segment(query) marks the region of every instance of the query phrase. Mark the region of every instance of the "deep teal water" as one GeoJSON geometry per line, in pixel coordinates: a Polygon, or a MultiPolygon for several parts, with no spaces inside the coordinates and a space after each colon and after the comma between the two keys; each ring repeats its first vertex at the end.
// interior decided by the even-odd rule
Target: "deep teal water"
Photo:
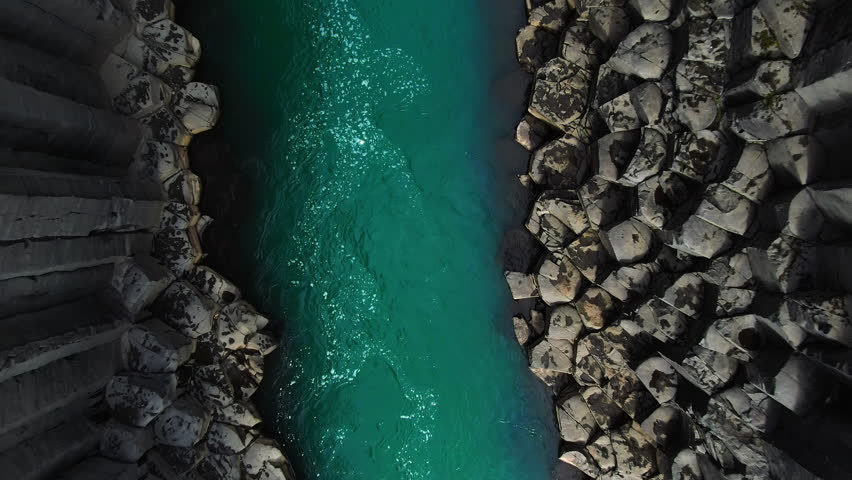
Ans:
{"type": "Polygon", "coordinates": [[[497,3],[453,0],[313,0],[208,1],[192,5],[192,13],[178,20],[200,37],[205,50],[200,79],[221,86],[225,114],[216,133],[230,150],[238,171],[235,203],[251,206],[236,214],[208,211],[213,217],[230,215],[232,249],[218,262],[242,265],[228,273],[239,281],[250,300],[272,316],[283,345],[267,362],[267,376],[258,397],[267,419],[266,430],[283,443],[304,479],[343,480],[353,479],[548,480],[557,445],[549,398],[528,370],[510,329],[509,298],[496,257],[501,236],[510,220],[500,163],[501,107],[493,87],[501,72],[487,18],[497,3]]]}

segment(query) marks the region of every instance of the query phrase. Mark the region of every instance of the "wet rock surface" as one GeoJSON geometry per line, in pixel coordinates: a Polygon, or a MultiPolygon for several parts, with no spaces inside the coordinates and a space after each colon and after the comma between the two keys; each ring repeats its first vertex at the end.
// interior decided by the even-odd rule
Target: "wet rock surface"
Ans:
{"type": "MultiPolygon", "coordinates": [[[[833,122],[848,122],[849,112],[835,100],[849,95],[849,87],[835,83],[832,90],[815,78],[840,78],[849,67],[810,60],[807,55],[829,55],[850,26],[836,27],[838,37],[817,41],[814,31],[841,3],[786,0],[735,1],[579,0],[564,26],[561,59],[538,74],[541,78],[563,70],[563,91],[547,85],[547,97],[563,107],[547,110],[548,123],[566,132],[574,125],[599,123],[574,145],[585,147],[584,175],[578,175],[577,156],[534,147],[529,174],[544,179],[527,227],[548,251],[538,272],[548,323],[541,335],[530,346],[532,369],[554,393],[555,417],[562,439],[554,478],[642,479],[843,478],[834,444],[849,433],[835,399],[850,400],[849,351],[852,341],[848,310],[852,284],[842,272],[852,225],[843,150],[826,146],[844,144],[834,129],[829,134],[819,116],[831,109],[833,122]],[[816,452],[835,452],[828,463],[801,449],[805,443],[816,452]],[[826,431],[826,439],[804,440],[816,424],[826,431]],[[554,164],[569,174],[552,175],[541,166],[554,164]]],[[[528,324],[515,320],[519,339],[530,340],[528,324]]],[[[534,91],[530,113],[543,118],[542,109],[534,91]]]]}

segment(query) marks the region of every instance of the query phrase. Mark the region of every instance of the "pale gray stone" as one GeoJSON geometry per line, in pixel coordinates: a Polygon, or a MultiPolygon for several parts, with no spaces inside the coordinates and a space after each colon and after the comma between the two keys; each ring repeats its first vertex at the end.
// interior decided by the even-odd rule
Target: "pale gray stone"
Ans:
{"type": "Polygon", "coordinates": [[[586,23],[580,22],[575,22],[566,29],[563,35],[563,40],[561,48],[561,56],[569,62],[587,71],[591,72],[598,66],[602,54],[603,46],[599,40],[595,37],[589,29],[586,23]]]}
{"type": "Polygon", "coordinates": [[[153,424],[154,435],[157,443],[174,447],[189,448],[201,441],[207,431],[211,421],[211,414],[207,412],[199,402],[191,397],[186,395],[179,398],[156,419],[153,424]]]}
{"type": "Polygon", "coordinates": [[[230,378],[226,374],[222,367],[216,364],[193,367],[189,388],[189,392],[207,408],[212,410],[221,407],[225,407],[232,404],[235,400],[235,390],[230,378]]]}
{"type": "Polygon", "coordinates": [[[532,9],[529,13],[528,24],[559,34],[563,30],[567,23],[572,9],[569,6],[567,0],[554,0],[532,9]]]}
{"type": "Polygon", "coordinates": [[[642,128],[641,142],[633,158],[624,170],[619,182],[624,185],[632,187],[637,185],[643,181],[661,172],[665,167],[669,157],[668,152],[668,140],[665,134],[653,127],[642,128]]]}
{"type": "Polygon", "coordinates": [[[737,47],[731,52],[733,67],[745,67],[762,59],[777,59],[783,56],[778,39],[769,27],[767,20],[759,8],[755,6],[746,9],[734,19],[732,35],[733,42],[737,47]]]}
{"type": "Polygon", "coordinates": [[[289,460],[285,457],[280,448],[274,441],[264,438],[260,438],[250,445],[243,455],[242,460],[244,472],[248,476],[249,480],[296,480],[295,474],[289,460]]]}
{"type": "Polygon", "coordinates": [[[721,99],[718,97],[712,97],[707,95],[699,94],[681,93],[679,99],[675,113],[677,120],[691,131],[696,132],[713,128],[716,124],[721,114],[721,99]]]}
{"type": "Polygon", "coordinates": [[[620,132],[634,130],[644,126],[631,99],[631,95],[629,91],[600,106],[599,111],[611,132],[620,132]]]}
{"type": "Polygon", "coordinates": [[[530,352],[530,367],[534,369],[542,369],[570,374],[574,372],[574,361],[572,355],[566,354],[564,350],[574,348],[570,342],[563,340],[549,340],[545,339],[533,347],[530,352]]]}
{"type": "Polygon", "coordinates": [[[587,147],[575,138],[567,135],[547,143],[534,153],[531,160],[529,175],[537,184],[557,189],[566,188],[572,188],[578,186],[585,178],[590,166],[589,161],[587,147]]]}
{"type": "Polygon", "coordinates": [[[584,293],[576,303],[577,310],[582,320],[583,325],[588,329],[594,331],[602,329],[612,321],[618,312],[618,306],[614,299],[604,290],[598,287],[591,287],[584,293]]]}
{"type": "Polygon", "coordinates": [[[656,22],[661,22],[667,20],[672,14],[673,3],[672,0],[630,0],[629,3],[642,17],[645,21],[656,22]]]}
{"type": "Polygon", "coordinates": [[[116,293],[121,303],[131,318],[135,318],[157,298],[169,285],[174,279],[173,275],[164,267],[148,256],[137,256],[134,260],[129,259],[115,264],[113,275],[110,282],[110,286],[116,293]]]}
{"type": "Polygon", "coordinates": [[[246,428],[253,428],[262,422],[259,410],[250,402],[236,402],[228,406],[218,408],[213,411],[213,418],[218,422],[246,428]]]}
{"type": "Polygon", "coordinates": [[[689,43],[688,50],[684,59],[722,65],[726,63],[728,52],[731,42],[731,21],[726,19],[701,18],[703,19],[694,19],[688,24],[689,36],[689,43]]]}
{"type": "Polygon", "coordinates": [[[519,123],[516,129],[515,138],[516,142],[527,150],[532,151],[538,149],[544,142],[550,133],[550,129],[545,123],[527,113],[519,123]]]}
{"type": "Polygon", "coordinates": [[[630,20],[625,9],[618,7],[602,7],[590,9],[588,17],[589,28],[596,37],[609,46],[614,47],[618,45],[630,31],[630,20]]]}
{"type": "Polygon", "coordinates": [[[259,352],[261,355],[266,356],[272,353],[278,346],[278,342],[272,337],[263,333],[257,332],[252,334],[247,338],[246,345],[246,349],[259,352]]]}
{"type": "Polygon", "coordinates": [[[609,435],[605,433],[598,436],[592,443],[587,446],[586,451],[598,466],[602,473],[607,473],[613,471],[616,467],[616,458],[609,435]]]}
{"type": "Polygon", "coordinates": [[[704,299],[704,280],[697,273],[686,273],[678,278],[664,293],[662,300],[686,315],[695,318],[699,318],[701,313],[704,299]]]}
{"type": "Polygon", "coordinates": [[[651,298],[636,310],[633,320],[637,324],[645,331],[660,341],[666,343],[679,343],[683,341],[689,328],[690,318],[670,305],[657,298],[651,298]]]}
{"type": "Polygon", "coordinates": [[[762,142],[802,132],[809,129],[813,121],[813,114],[800,95],[795,91],[773,96],[733,110],[732,131],[746,142],[762,142]]]}
{"type": "Polygon", "coordinates": [[[646,419],[641,422],[641,429],[644,434],[662,448],[666,448],[671,444],[678,441],[681,433],[681,410],[670,406],[661,406],[649,415],[646,419]]]}
{"type": "Polygon", "coordinates": [[[157,300],[153,306],[153,311],[163,321],[183,334],[191,338],[197,338],[208,333],[212,330],[215,307],[211,301],[203,296],[191,285],[184,281],[173,282],[157,300]]]}
{"type": "Polygon", "coordinates": [[[611,433],[610,438],[620,474],[627,478],[650,478],[657,470],[657,451],[651,440],[630,425],[626,425],[617,431],[611,433]]]}
{"type": "Polygon", "coordinates": [[[102,428],[102,434],[99,446],[99,453],[104,457],[122,462],[131,463],[138,461],[149,450],[154,446],[154,441],[151,427],[142,428],[129,426],[111,419],[102,428]]]}
{"type": "Polygon", "coordinates": [[[654,229],[663,229],[668,223],[673,213],[673,208],[683,203],[689,195],[689,190],[685,182],[675,172],[665,171],[658,176],[652,177],[640,183],[637,189],[637,195],[639,203],[639,219],[654,229]]]}
{"type": "Polygon", "coordinates": [[[677,231],[664,231],[660,233],[661,240],[667,245],[675,249],[694,256],[711,259],[721,254],[732,246],[733,241],[730,233],[711,224],[695,216],[691,216],[677,231]]]}
{"type": "Polygon", "coordinates": [[[676,395],[678,382],[679,377],[673,366],[662,357],[651,357],[640,364],[636,369],[636,374],[640,380],[660,404],[664,404],[673,401],[676,395]]]}
{"type": "Polygon", "coordinates": [[[813,0],[797,0],[792,3],[786,0],[760,0],[756,7],[763,13],[769,27],[775,35],[782,51],[788,58],[793,59],[799,56],[802,51],[806,38],[813,24],[813,18],[817,2],[813,0]]]}
{"type": "Polygon", "coordinates": [[[548,339],[565,340],[575,342],[579,339],[584,330],[582,318],[574,306],[567,304],[563,304],[552,309],[549,316],[549,325],[547,331],[547,335],[548,339]]]}
{"type": "Polygon", "coordinates": [[[614,182],[618,180],[622,172],[633,157],[636,151],[640,137],[638,131],[626,131],[622,132],[611,133],[598,140],[593,150],[593,157],[595,165],[595,173],[599,176],[609,181],[614,182]]]}
{"type": "Polygon", "coordinates": [[[611,229],[605,232],[601,238],[604,246],[613,258],[620,263],[625,264],[629,264],[637,262],[643,259],[649,252],[653,244],[653,234],[647,226],[633,218],[618,224],[611,229]]]}
{"type": "Polygon", "coordinates": [[[195,350],[195,342],[157,319],[152,319],[128,329],[122,345],[126,367],[138,372],[153,373],[174,373],[182,365],[187,362],[195,350]]]}
{"type": "Polygon", "coordinates": [[[722,287],[719,291],[715,313],[718,317],[727,317],[745,314],[749,312],[757,294],[756,291],[750,289],[722,287]]]}
{"type": "Polygon", "coordinates": [[[673,42],[671,34],[663,25],[654,23],[645,23],[628,34],[621,42],[613,55],[608,62],[614,70],[627,75],[634,75],[646,80],[655,80],[660,79],[667,69],[671,60],[673,42]]]}
{"type": "Polygon", "coordinates": [[[211,452],[227,455],[234,455],[243,452],[251,443],[255,438],[251,431],[225,423],[213,422],[210,426],[206,436],[206,441],[208,448],[211,452]]]}
{"type": "Polygon", "coordinates": [[[739,235],[745,235],[750,229],[755,218],[757,207],[751,201],[726,187],[722,184],[715,184],[708,187],[705,193],[704,199],[694,214],[699,218],[726,231],[739,235]]]}
{"type": "Polygon", "coordinates": [[[524,69],[531,73],[544,66],[546,62],[556,56],[557,40],[555,34],[544,29],[532,25],[528,25],[520,30],[516,38],[516,50],[518,61],[524,69]]]}
{"type": "Polygon", "coordinates": [[[793,79],[792,62],[785,60],[767,60],[735,78],[736,84],[732,87],[725,91],[725,98],[739,102],[753,101],[790,90],[793,86],[793,79]]]}
{"type": "Polygon", "coordinates": [[[839,295],[828,292],[818,292],[798,293],[788,297],[786,303],[788,319],[811,334],[843,345],[852,349],[852,296],[846,295],[839,295]]]}
{"type": "Polygon", "coordinates": [[[587,229],[574,241],[561,251],[581,273],[587,279],[591,282],[597,282],[603,279],[608,272],[612,262],[601,241],[600,232],[594,229],[587,229]]]}
{"type": "Polygon", "coordinates": [[[774,188],[774,176],[769,164],[764,146],[757,144],[747,144],[743,151],[738,162],[729,175],[724,181],[723,185],[754,202],[759,203],[766,199],[774,188]]]}
{"type": "Polygon", "coordinates": [[[526,224],[526,228],[549,250],[554,251],[563,247],[575,239],[578,235],[590,227],[585,211],[579,198],[575,191],[546,191],[536,200],[526,224]]]}
{"type": "Polygon", "coordinates": [[[624,413],[619,406],[608,397],[600,387],[593,386],[581,390],[581,394],[583,398],[588,406],[595,421],[602,430],[607,431],[619,424],[624,417],[624,413]]]}
{"type": "Polygon", "coordinates": [[[715,97],[721,96],[728,81],[728,76],[726,68],[721,65],[694,60],[683,59],[679,63],[675,72],[675,80],[677,91],[682,94],[688,93],[699,94],[715,97]]]}
{"type": "Polygon", "coordinates": [[[777,183],[782,186],[807,185],[818,181],[825,168],[827,161],[825,150],[817,139],[808,135],[795,136],[777,139],[767,143],[766,148],[768,155],[768,160],[777,183]]]}
{"type": "Polygon", "coordinates": [[[536,72],[533,89],[528,110],[534,116],[563,131],[567,131],[571,124],[580,118],[587,109],[589,89],[591,78],[589,73],[584,69],[561,58],[556,58],[549,61],[536,72]]]}
{"type": "MultiPolygon", "coordinates": [[[[557,463],[560,464],[566,464],[573,467],[583,475],[586,475],[593,478],[597,478],[600,473],[599,469],[595,463],[585,452],[579,451],[570,451],[561,455],[557,463]]],[[[569,479],[572,478],[569,474],[560,472],[560,465],[557,465],[558,478],[565,478],[569,479]]],[[[585,478],[583,477],[573,477],[576,478],[585,478]]]]}
{"type": "Polygon", "coordinates": [[[822,401],[827,391],[826,386],[822,384],[821,377],[816,370],[816,366],[812,361],[801,355],[795,354],[790,356],[784,365],[772,376],[765,375],[753,364],[748,365],[746,370],[749,381],[756,387],[790,410],[801,416],[805,416],[822,401]]]}
{"type": "Polygon", "coordinates": [[[133,374],[129,373],[117,375],[111,378],[106,387],[105,398],[115,418],[133,426],[144,427],[149,424],[176,399],[177,380],[174,374],[133,374]]]}
{"type": "Polygon", "coordinates": [[[572,395],[561,403],[557,408],[558,419],[562,439],[567,442],[581,446],[586,445],[598,429],[597,424],[588,405],[580,395],[572,395]]]}
{"type": "Polygon", "coordinates": [[[609,181],[599,176],[594,176],[579,188],[578,193],[587,213],[588,218],[592,225],[599,228],[607,226],[626,216],[625,205],[628,204],[629,192],[624,186],[609,181]]]}
{"type": "Polygon", "coordinates": [[[704,183],[717,179],[728,163],[727,154],[727,141],[719,131],[703,130],[697,132],[685,133],[678,137],[677,151],[672,166],[673,171],[688,178],[704,183]]]}
{"type": "Polygon", "coordinates": [[[535,279],[533,275],[517,272],[507,272],[505,274],[506,280],[510,288],[514,300],[520,300],[530,298],[537,298],[539,295],[535,279]]]}
{"type": "Polygon", "coordinates": [[[787,293],[802,289],[812,283],[816,261],[816,252],[813,245],[792,237],[781,234],[766,248],[750,248],[746,250],[753,273],[763,288],[775,292],[787,293]]]}

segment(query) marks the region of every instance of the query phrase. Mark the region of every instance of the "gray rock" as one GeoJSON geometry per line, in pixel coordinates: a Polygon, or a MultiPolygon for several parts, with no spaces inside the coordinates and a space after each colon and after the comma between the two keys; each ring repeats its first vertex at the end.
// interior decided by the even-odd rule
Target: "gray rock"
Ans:
{"type": "Polygon", "coordinates": [[[570,374],[553,370],[534,368],[530,368],[530,371],[544,383],[548,388],[553,396],[558,395],[564,388],[573,382],[570,374]]]}
{"type": "Polygon", "coordinates": [[[809,286],[812,282],[816,260],[816,252],[813,245],[792,237],[784,235],[778,235],[767,248],[750,247],[746,250],[753,273],[762,288],[774,292],[789,293],[809,286]]]}
{"type": "Polygon", "coordinates": [[[593,34],[603,42],[612,47],[616,47],[630,31],[630,20],[625,9],[618,7],[600,7],[590,9],[588,17],[588,21],[589,27],[593,34]]]}
{"type": "Polygon", "coordinates": [[[637,309],[634,315],[634,322],[651,335],[658,340],[665,343],[679,343],[684,340],[688,331],[690,323],[690,318],[670,305],[657,298],[651,298],[637,309]]]}
{"type": "Polygon", "coordinates": [[[587,329],[596,331],[601,329],[608,325],[618,313],[618,306],[614,299],[604,290],[598,287],[590,287],[576,303],[576,307],[584,325],[587,329]]]}
{"type": "Polygon", "coordinates": [[[672,166],[673,171],[688,178],[704,183],[712,181],[718,178],[727,165],[728,161],[727,156],[727,142],[719,131],[702,130],[697,132],[682,134],[678,139],[677,151],[672,166]]]}
{"type": "Polygon", "coordinates": [[[686,4],[686,10],[690,17],[695,18],[705,18],[709,17],[726,18],[731,19],[735,13],[736,2],[729,0],[688,0],[686,4]]]}
{"type": "Polygon", "coordinates": [[[575,138],[567,135],[550,142],[543,146],[532,155],[529,175],[537,184],[558,189],[563,188],[572,188],[578,186],[585,178],[590,166],[587,149],[585,145],[575,138]]]}
{"type": "Polygon", "coordinates": [[[552,251],[560,249],[575,239],[577,235],[589,228],[589,223],[582,205],[575,191],[546,191],[536,201],[526,225],[527,229],[547,248],[552,251]]]}
{"type": "Polygon", "coordinates": [[[673,480],[704,480],[697,453],[690,449],[683,449],[674,457],[672,468],[673,480]]]}
{"type": "Polygon", "coordinates": [[[827,386],[822,382],[822,377],[816,370],[816,365],[805,356],[794,354],[787,361],[777,372],[771,375],[764,375],[755,364],[750,364],[746,369],[748,380],[756,387],[771,397],[776,401],[800,416],[805,416],[816,407],[824,398],[827,392],[827,386]]]}
{"type": "Polygon", "coordinates": [[[505,274],[506,280],[510,288],[514,300],[520,300],[530,298],[537,298],[539,294],[534,275],[517,272],[507,272],[505,274]]]}
{"type": "Polygon", "coordinates": [[[669,406],[661,406],[654,411],[651,415],[641,422],[641,429],[644,434],[661,448],[666,448],[680,439],[682,418],[680,409],[669,406]]]}
{"type": "Polygon", "coordinates": [[[251,432],[242,428],[223,423],[213,422],[210,426],[206,436],[206,441],[208,448],[211,452],[227,455],[234,455],[242,452],[254,441],[255,437],[251,432]]]}
{"type": "Polygon", "coordinates": [[[702,309],[704,297],[704,280],[697,273],[686,273],[677,279],[664,293],[662,300],[686,315],[695,318],[699,318],[702,309]]]}
{"type": "Polygon", "coordinates": [[[768,332],[753,314],[742,316],[718,319],[709,327],[700,343],[701,346],[745,363],[756,359],[760,349],[764,346],[768,332]]]}
{"type": "Polygon", "coordinates": [[[537,150],[544,142],[546,138],[550,135],[551,129],[545,123],[529,114],[525,114],[523,119],[521,120],[516,129],[515,138],[516,142],[529,151],[537,150]]]}
{"type": "Polygon", "coordinates": [[[534,116],[562,131],[567,131],[571,124],[580,118],[587,109],[589,89],[591,78],[588,71],[561,58],[556,58],[549,61],[536,72],[533,89],[528,110],[534,116]]]}
{"type": "Polygon", "coordinates": [[[733,26],[732,36],[733,44],[738,47],[732,51],[732,63],[734,67],[745,67],[761,59],[773,59],[782,57],[779,41],[771,30],[765,17],[758,7],[749,7],[736,17],[733,26]]]}
{"type": "Polygon", "coordinates": [[[739,288],[751,288],[755,287],[754,276],[751,267],[751,263],[747,254],[742,252],[739,252],[720,257],[713,261],[710,265],[704,272],[700,274],[706,281],[720,287],[739,288]]]}
{"type": "Polygon", "coordinates": [[[593,100],[592,105],[596,108],[629,91],[638,84],[634,78],[614,70],[609,63],[605,63],[598,69],[597,82],[594,91],[595,96],[593,100]]]}
{"type": "Polygon", "coordinates": [[[169,478],[180,478],[190,473],[203,460],[210,454],[205,442],[203,442],[189,448],[175,447],[164,445],[155,446],[153,450],[149,451],[147,456],[149,468],[152,464],[157,466],[151,470],[161,474],[169,478]]]}
{"type": "Polygon", "coordinates": [[[598,436],[592,443],[587,446],[586,451],[598,466],[602,473],[607,473],[613,471],[616,467],[616,460],[615,455],[609,435],[605,433],[598,436]]]}
{"type": "Polygon", "coordinates": [[[613,55],[608,62],[614,70],[627,75],[634,75],[646,80],[652,80],[660,79],[667,69],[671,58],[673,42],[670,32],[663,25],[652,23],[645,23],[628,34],[621,42],[613,55]]]}
{"type": "Polygon", "coordinates": [[[561,436],[564,441],[580,446],[586,445],[598,429],[597,424],[588,405],[580,395],[574,395],[563,401],[557,409],[557,419],[559,424],[561,436]]]}
{"type": "Polygon", "coordinates": [[[123,354],[127,367],[134,371],[148,373],[173,373],[183,364],[188,361],[195,349],[195,342],[157,319],[152,319],[144,323],[133,327],[127,331],[123,344],[123,354]]]}
{"type": "Polygon", "coordinates": [[[556,307],[551,310],[549,317],[549,325],[547,331],[547,335],[548,339],[565,340],[575,343],[579,339],[584,330],[582,318],[575,307],[571,305],[565,304],[556,307]]]}
{"type": "Polygon", "coordinates": [[[721,96],[728,81],[727,69],[722,65],[693,60],[683,59],[678,65],[675,74],[676,90],[682,94],[689,93],[705,95],[713,97],[721,96]]]}
{"type": "Polygon", "coordinates": [[[624,303],[640,298],[647,294],[651,284],[651,272],[644,268],[639,268],[631,266],[623,266],[613,272],[602,282],[600,286],[611,295],[624,303]]]}
{"type": "Polygon", "coordinates": [[[220,274],[208,267],[203,265],[195,268],[187,274],[185,278],[202,293],[222,306],[233,302],[237,300],[241,297],[241,292],[233,283],[220,274]]]}
{"type": "Polygon", "coordinates": [[[213,413],[213,418],[218,422],[245,428],[252,428],[260,424],[262,420],[259,412],[255,406],[250,402],[237,402],[228,406],[217,408],[213,413]]]}
{"type": "Polygon", "coordinates": [[[689,36],[689,47],[684,59],[698,61],[720,65],[725,65],[731,41],[731,21],[726,19],[701,18],[703,19],[695,19],[688,24],[689,36]]]}
{"type": "Polygon", "coordinates": [[[560,33],[566,25],[570,15],[571,9],[568,4],[567,0],[553,0],[532,9],[529,13],[528,24],[550,31],[556,34],[560,33]]]}
{"type": "Polygon", "coordinates": [[[512,320],[513,320],[513,327],[516,338],[520,345],[523,346],[528,342],[531,336],[530,328],[528,324],[525,319],[521,316],[514,316],[512,320]]]}
{"type": "Polygon", "coordinates": [[[734,359],[717,352],[697,346],[679,363],[671,362],[679,374],[708,395],[712,395],[725,387],[733,378],[737,370],[738,362],[734,359]]]}
{"type": "Polygon", "coordinates": [[[205,479],[214,480],[241,480],[241,458],[237,455],[213,454],[209,455],[200,462],[195,470],[205,479]]]}
{"type": "Polygon", "coordinates": [[[625,131],[621,132],[611,133],[598,140],[593,150],[593,157],[595,165],[595,171],[597,175],[609,181],[614,182],[618,180],[622,172],[633,157],[636,151],[639,141],[639,132],[635,131],[625,131]]]}
{"type": "Polygon", "coordinates": [[[554,476],[559,479],[588,478],[584,476],[596,478],[600,475],[600,470],[592,459],[584,451],[570,451],[561,455],[558,461],[554,476]],[[577,476],[570,470],[563,470],[562,464],[568,465],[581,472],[581,476],[577,476]]]}
{"type": "Polygon", "coordinates": [[[625,478],[649,478],[656,473],[657,469],[656,459],[657,451],[651,440],[640,432],[633,429],[629,424],[619,430],[611,433],[610,437],[619,471],[625,478]]]}
{"type": "Polygon", "coordinates": [[[145,427],[170,405],[176,397],[177,380],[174,374],[136,374],[128,373],[117,375],[111,378],[106,387],[105,399],[114,417],[129,425],[140,427],[145,427]]]}
{"type": "Polygon", "coordinates": [[[137,318],[141,312],[151,304],[169,285],[174,280],[174,276],[164,267],[148,256],[141,255],[132,260],[129,259],[115,264],[113,275],[110,282],[110,286],[117,295],[125,310],[131,318],[137,318]]]}
{"type": "Polygon", "coordinates": [[[649,252],[653,244],[653,234],[649,228],[642,223],[634,219],[630,219],[621,223],[604,233],[601,238],[604,246],[611,256],[616,259],[619,263],[625,264],[629,264],[637,262],[643,259],[649,252]]]}
{"type": "Polygon", "coordinates": [[[563,252],[574,266],[580,271],[583,276],[591,282],[597,282],[603,279],[607,274],[610,266],[612,262],[603,245],[600,238],[600,232],[593,229],[589,229],[584,232],[573,242],[566,247],[563,252]]]}
{"type": "Polygon", "coordinates": [[[662,357],[651,357],[640,364],[636,370],[636,374],[642,383],[660,404],[664,404],[673,401],[676,395],[679,377],[673,366],[662,357]]]}
{"type": "Polygon", "coordinates": [[[756,296],[756,291],[750,289],[722,287],[719,291],[715,313],[719,317],[730,317],[744,314],[749,312],[756,296]]]}
{"type": "Polygon", "coordinates": [[[539,310],[531,309],[530,312],[530,320],[529,324],[532,329],[533,334],[537,336],[543,334],[547,328],[547,322],[545,319],[544,313],[539,310]]]}
{"type": "Polygon", "coordinates": [[[602,430],[608,431],[619,424],[624,417],[624,413],[618,405],[605,395],[604,391],[600,387],[592,386],[582,390],[581,394],[589,408],[595,421],[602,430]]]}
{"type": "Polygon", "coordinates": [[[777,39],[781,50],[790,60],[798,57],[802,50],[808,34],[813,24],[813,19],[817,0],[799,0],[792,4],[788,1],[782,0],[759,0],[757,7],[763,14],[769,27],[777,39]]]}
{"type": "Polygon", "coordinates": [[[715,184],[708,187],[703,200],[694,214],[699,218],[726,231],[739,235],[745,235],[751,227],[756,215],[756,205],[746,198],[720,184],[715,184]]]}
{"type": "Polygon", "coordinates": [[[769,163],[776,181],[780,186],[790,186],[807,185],[818,181],[825,168],[827,157],[825,150],[817,139],[808,135],[802,135],[778,139],[767,143],[766,148],[769,163]]]}
{"type": "Polygon", "coordinates": [[[278,342],[272,337],[262,333],[258,332],[252,334],[247,338],[246,345],[246,349],[256,351],[265,357],[278,348],[278,342]]]}
{"type": "Polygon", "coordinates": [[[736,192],[754,202],[759,203],[766,199],[774,188],[774,177],[763,145],[755,144],[748,144],[744,149],[736,165],[723,183],[724,186],[736,192]]]}
{"type": "Polygon", "coordinates": [[[711,259],[721,254],[732,246],[733,242],[730,233],[711,224],[695,216],[691,216],[678,230],[660,232],[659,238],[667,245],[675,249],[694,256],[711,259]]]}
{"type": "Polygon", "coordinates": [[[687,127],[691,132],[696,132],[713,128],[717,123],[721,114],[720,106],[721,102],[721,98],[700,94],[681,93],[675,114],[678,121],[687,127]]]}
{"type": "Polygon", "coordinates": [[[281,451],[280,447],[273,441],[265,438],[260,438],[250,445],[242,456],[243,470],[250,480],[295,480],[296,476],[289,461],[281,451]]]}
{"type": "Polygon", "coordinates": [[[528,25],[520,30],[516,38],[516,46],[518,61],[525,70],[531,73],[544,66],[547,61],[555,57],[557,53],[557,38],[555,34],[544,29],[532,25],[528,25]]]}
{"type": "Polygon", "coordinates": [[[102,428],[102,434],[99,446],[99,453],[104,457],[122,462],[131,463],[137,462],[149,450],[155,445],[151,428],[141,428],[128,426],[114,420],[109,420],[102,428]]]}
{"type": "Polygon", "coordinates": [[[569,342],[565,340],[549,340],[545,339],[533,347],[530,352],[530,367],[534,369],[541,369],[571,374],[574,370],[574,364],[573,355],[569,355],[573,349],[573,345],[569,342]],[[568,355],[564,350],[569,350],[568,355]]]}
{"type": "Polygon", "coordinates": [[[753,101],[790,90],[793,86],[792,77],[792,63],[786,60],[767,60],[735,78],[735,85],[725,91],[725,98],[741,103],[747,101],[753,101]]]}
{"type": "Polygon", "coordinates": [[[655,128],[652,127],[642,128],[641,142],[633,158],[623,172],[622,177],[618,180],[621,184],[632,187],[657,174],[665,168],[669,158],[667,137],[661,132],[655,128]]]}
{"type": "Polygon", "coordinates": [[[629,368],[624,367],[618,373],[611,378],[604,388],[605,395],[614,401],[630,418],[635,419],[646,416],[651,410],[656,407],[656,402],[653,396],[648,392],[635,372],[629,368]]]}
{"type": "Polygon", "coordinates": [[[179,398],[157,418],[153,424],[154,435],[158,444],[187,448],[194,446],[203,438],[207,431],[211,421],[211,416],[198,401],[187,395],[179,398]]]}
{"type": "Polygon", "coordinates": [[[599,107],[599,111],[611,132],[619,132],[633,130],[637,129],[643,126],[635,107],[628,92],[617,97],[599,107]]]}
{"type": "Polygon", "coordinates": [[[210,300],[204,297],[192,286],[188,282],[179,281],[173,283],[157,300],[152,308],[155,314],[163,321],[183,334],[191,338],[197,338],[210,332],[213,326],[213,315],[215,307],[210,300]]]}
{"type": "Polygon", "coordinates": [[[235,400],[235,393],[234,386],[229,378],[221,366],[217,364],[210,365],[198,366],[193,369],[189,387],[189,392],[207,408],[211,410],[231,405],[235,400]]]}
{"type": "Polygon", "coordinates": [[[814,335],[852,348],[852,300],[852,296],[846,295],[838,295],[827,292],[796,293],[789,297],[786,303],[789,320],[796,324],[806,331],[814,335]]]}
{"type": "Polygon", "coordinates": [[[668,223],[675,207],[685,201],[689,193],[686,183],[676,174],[670,171],[666,171],[658,176],[652,177],[640,183],[637,189],[637,195],[639,203],[639,218],[645,223],[655,229],[663,229],[668,223]]]}
{"type": "Polygon", "coordinates": [[[667,20],[672,14],[672,9],[673,5],[671,0],[630,0],[630,4],[642,17],[645,21],[654,22],[661,22],[667,20]]]}
{"type": "Polygon", "coordinates": [[[575,65],[591,73],[598,66],[602,54],[603,46],[599,40],[594,36],[585,23],[581,22],[575,22],[564,31],[561,52],[562,58],[575,65]]]}
{"type": "Polygon", "coordinates": [[[776,95],[733,110],[732,131],[746,142],[762,142],[806,131],[811,125],[813,115],[808,106],[797,92],[789,92],[780,95],[776,95]]]}
{"type": "Polygon", "coordinates": [[[186,229],[167,227],[157,232],[154,238],[152,256],[161,262],[178,276],[182,276],[194,267],[201,259],[203,254],[197,232],[191,227],[186,229]]]}
{"type": "Polygon", "coordinates": [[[621,185],[609,181],[599,176],[594,176],[579,188],[578,193],[585,209],[589,220],[594,227],[605,227],[625,217],[629,203],[629,190],[621,185]]]}

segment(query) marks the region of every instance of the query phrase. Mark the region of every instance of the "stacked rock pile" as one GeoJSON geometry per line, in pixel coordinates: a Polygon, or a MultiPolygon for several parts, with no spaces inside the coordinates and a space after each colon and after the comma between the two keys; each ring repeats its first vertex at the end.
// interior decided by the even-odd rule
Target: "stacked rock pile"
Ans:
{"type": "Polygon", "coordinates": [[[534,76],[528,110],[517,129],[516,140],[532,153],[528,173],[520,178],[536,198],[525,226],[546,250],[532,271],[505,272],[515,300],[537,299],[529,315],[513,318],[517,339],[529,352],[530,368],[553,392],[562,453],[553,478],[646,479],[775,479],[846,478],[850,461],[841,454],[852,446],[848,405],[852,380],[852,278],[848,272],[852,234],[852,184],[842,150],[852,115],[847,114],[851,91],[848,41],[852,34],[852,6],[841,0],[527,0],[529,23],[516,37],[519,64],[534,76]]]}

